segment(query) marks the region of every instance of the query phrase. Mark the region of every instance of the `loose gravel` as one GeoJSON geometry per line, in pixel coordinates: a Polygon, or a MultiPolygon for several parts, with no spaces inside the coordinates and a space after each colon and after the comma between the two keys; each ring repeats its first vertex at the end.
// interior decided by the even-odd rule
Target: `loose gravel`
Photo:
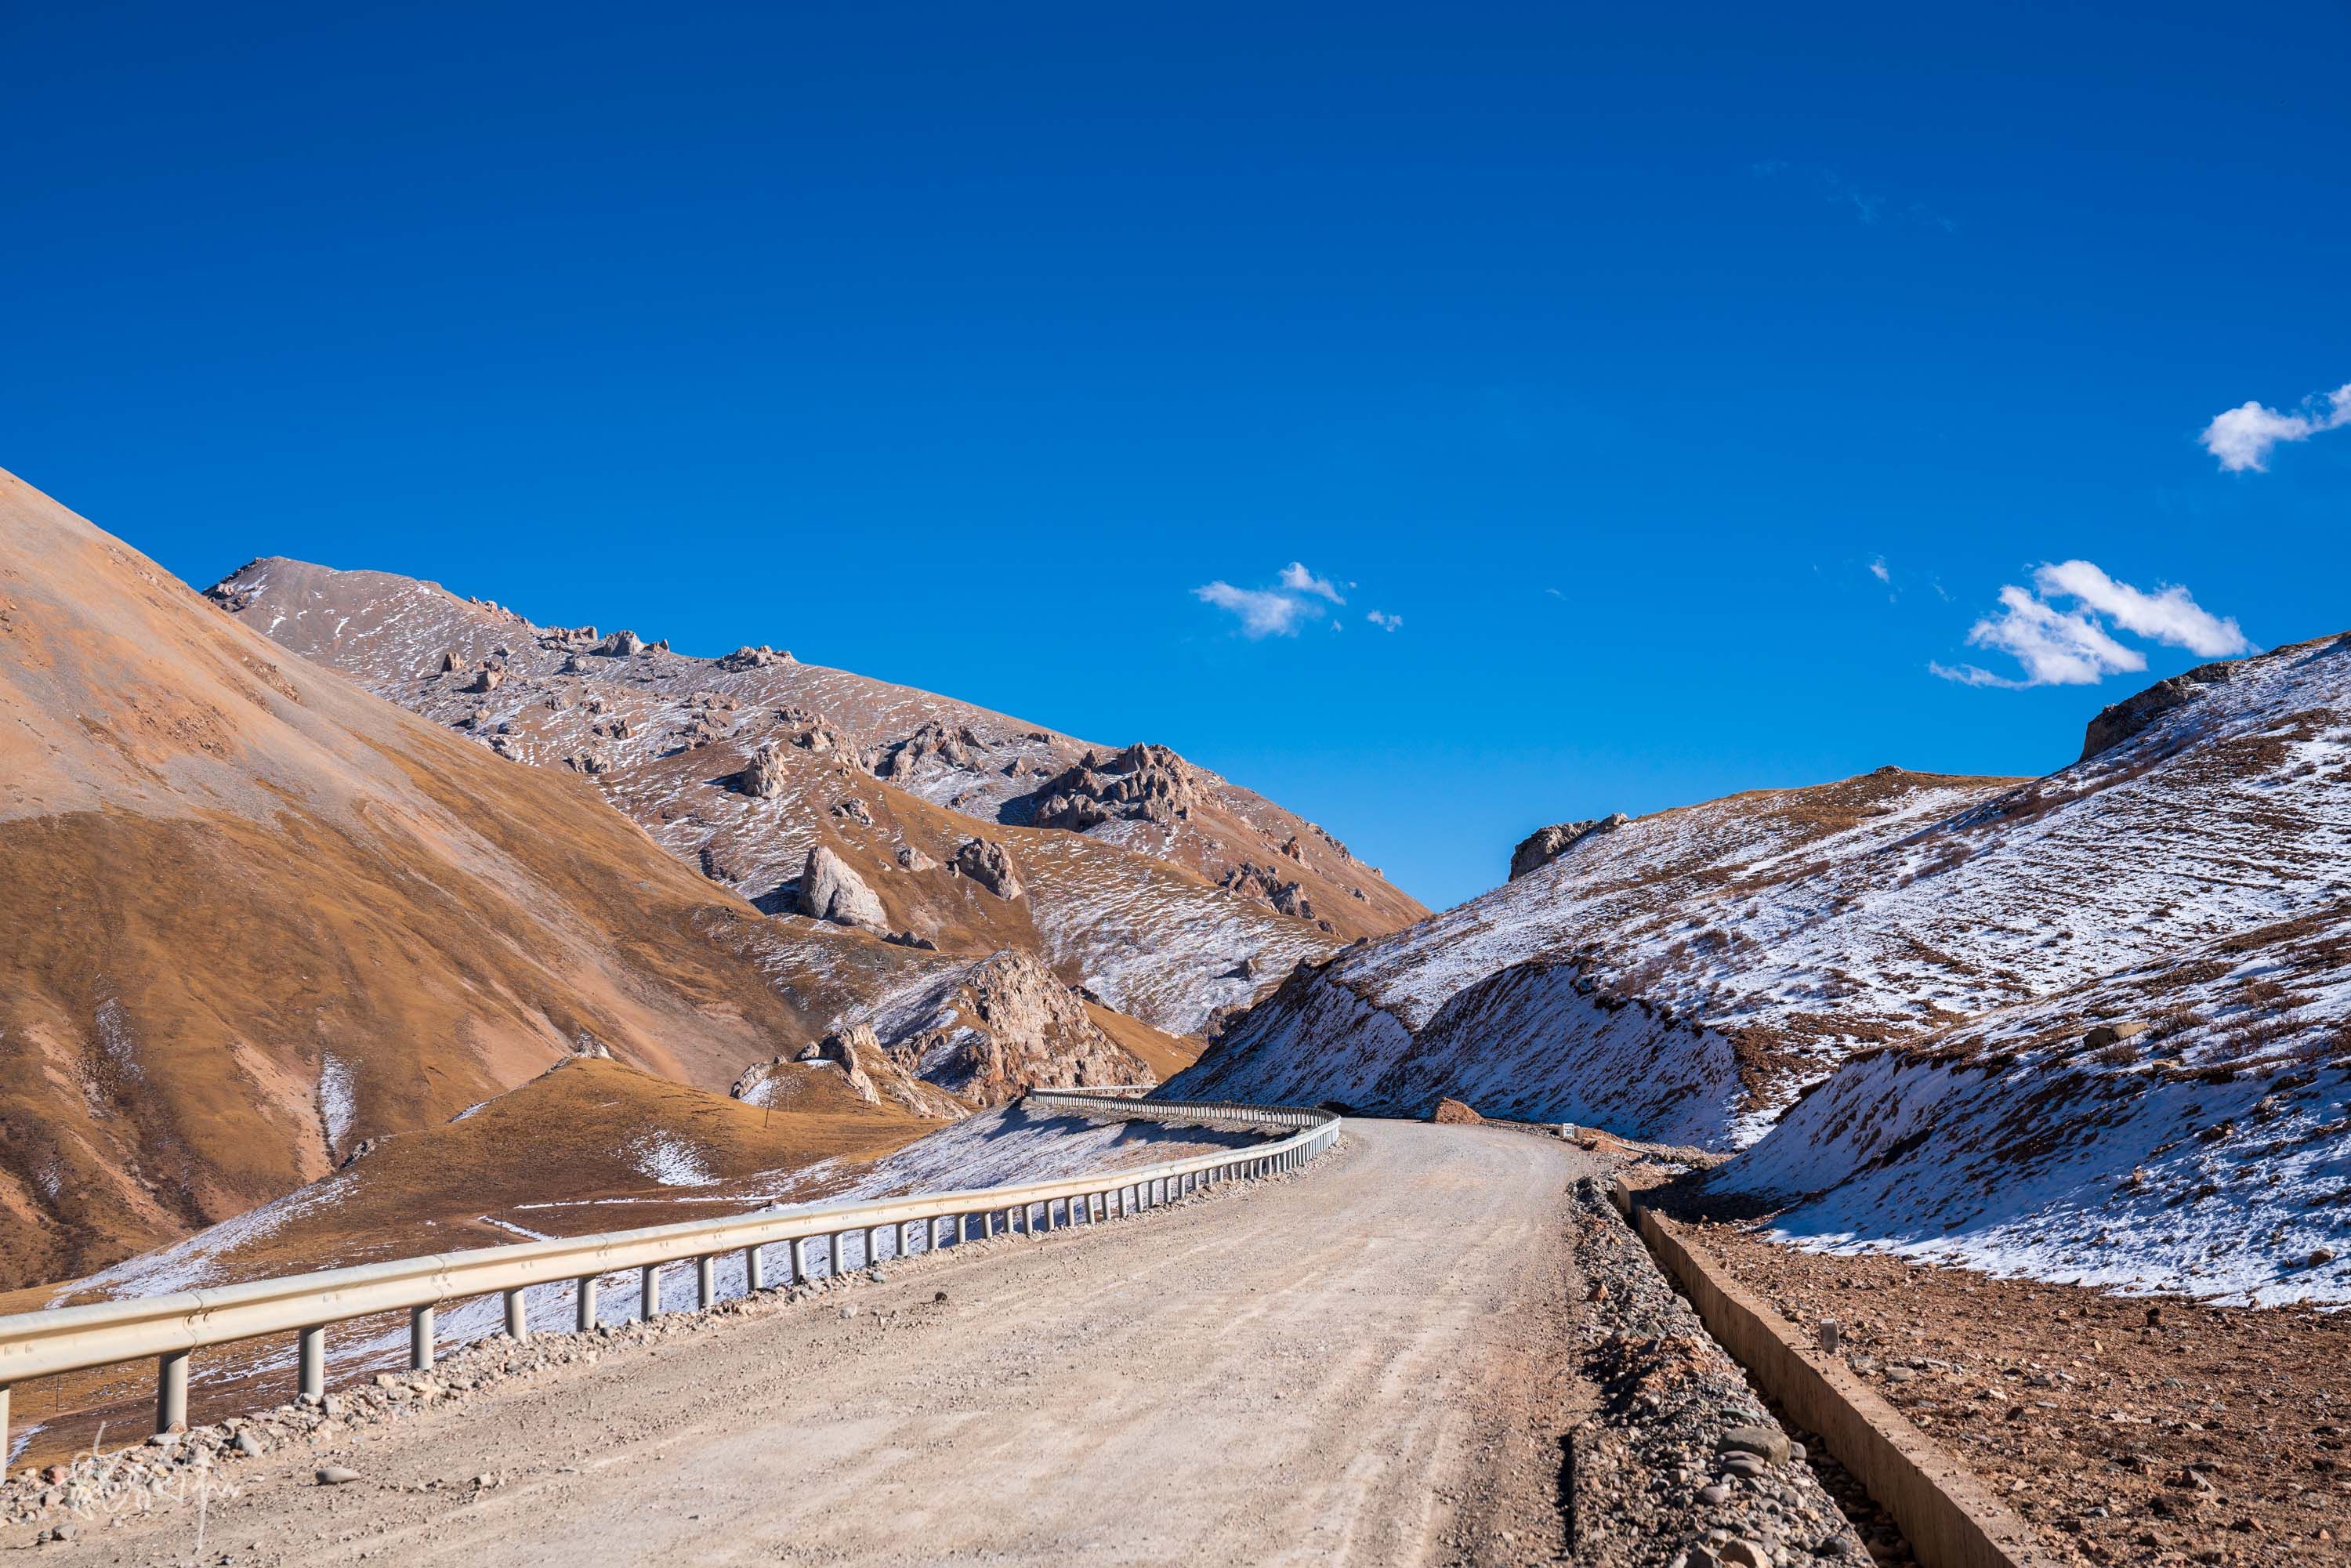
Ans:
{"type": "Polygon", "coordinates": [[[1598,1407],[1575,1435],[1571,1459],[1574,1561],[1590,1568],[1780,1568],[1819,1562],[1866,1562],[1861,1540],[1811,1468],[1804,1448],[1782,1428],[1729,1355],[1708,1334],[1694,1312],[1655,1267],[1646,1247],[1611,1205],[1597,1179],[1586,1176],[1574,1186],[1573,1247],[1577,1270],[1586,1281],[1583,1373],[1597,1392],[1598,1407]]]}

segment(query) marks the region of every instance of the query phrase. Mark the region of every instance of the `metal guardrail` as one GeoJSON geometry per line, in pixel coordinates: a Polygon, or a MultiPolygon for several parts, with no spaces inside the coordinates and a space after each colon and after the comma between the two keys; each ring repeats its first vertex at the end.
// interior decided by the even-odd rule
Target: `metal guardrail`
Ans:
{"type": "Polygon", "coordinates": [[[751,1293],[768,1288],[764,1248],[785,1246],[778,1287],[810,1281],[807,1244],[825,1242],[827,1276],[842,1273],[844,1237],[862,1229],[870,1260],[876,1233],[896,1227],[901,1254],[916,1233],[933,1248],[1012,1230],[1043,1230],[1132,1216],[1208,1185],[1301,1168],[1336,1142],[1341,1118],[1318,1109],[1187,1101],[1138,1101],[1116,1092],[1032,1091],[1032,1103],[1120,1118],[1290,1132],[1267,1145],[1071,1178],[914,1197],[818,1204],[709,1220],[472,1249],[144,1298],[0,1316],[0,1457],[8,1453],[9,1386],[33,1378],[107,1366],[152,1355],[158,1357],[157,1432],[185,1427],[190,1359],[194,1350],[289,1332],[298,1335],[301,1397],[316,1402],[326,1393],[325,1330],[336,1322],[405,1309],[411,1315],[411,1367],[422,1371],[433,1365],[435,1309],[453,1301],[503,1294],[507,1334],[528,1338],[524,1293],[534,1287],[574,1290],[579,1333],[596,1328],[598,1280],[632,1268],[642,1271],[641,1319],[659,1312],[658,1274],[670,1264],[695,1262],[700,1308],[715,1304],[716,1259],[742,1251],[751,1293]]]}

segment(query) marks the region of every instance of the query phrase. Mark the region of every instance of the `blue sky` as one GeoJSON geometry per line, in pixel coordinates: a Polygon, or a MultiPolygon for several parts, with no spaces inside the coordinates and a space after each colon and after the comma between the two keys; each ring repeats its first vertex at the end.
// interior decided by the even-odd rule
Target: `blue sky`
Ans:
{"type": "Polygon", "coordinates": [[[2220,646],[2272,644],[2351,627],[2351,437],[2326,395],[2351,381],[2351,13],[2341,6],[1447,6],[153,7],[92,4],[0,13],[13,85],[0,110],[0,297],[8,306],[0,462],[202,585],[265,552],[425,575],[552,622],[626,625],[705,653],[751,642],[967,697],[1107,742],[1156,739],[1316,817],[1432,905],[1499,882],[1511,841],[1543,822],[1903,766],[2036,773],[2070,760],[2091,712],[2220,646]]]}

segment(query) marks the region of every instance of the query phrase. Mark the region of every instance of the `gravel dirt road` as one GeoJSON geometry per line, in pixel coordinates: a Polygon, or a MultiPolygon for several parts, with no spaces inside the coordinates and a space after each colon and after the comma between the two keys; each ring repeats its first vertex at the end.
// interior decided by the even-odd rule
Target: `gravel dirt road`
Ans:
{"type": "MultiPolygon", "coordinates": [[[[1402,1563],[1546,1562],[1565,1554],[1562,1440],[1590,1403],[1578,1376],[1568,1188],[1599,1162],[1570,1145],[1499,1128],[1352,1122],[1342,1147],[1301,1176],[1224,1187],[1128,1223],[975,1245],[887,1266],[887,1279],[776,1305],[475,1392],[456,1402],[276,1448],[229,1471],[241,1495],[209,1506],[202,1563],[1402,1563]],[[313,1484],[326,1463],[360,1472],[347,1486],[313,1484]]],[[[194,1546],[192,1510],[85,1531],[73,1554],[85,1561],[188,1562],[194,1546]]]]}

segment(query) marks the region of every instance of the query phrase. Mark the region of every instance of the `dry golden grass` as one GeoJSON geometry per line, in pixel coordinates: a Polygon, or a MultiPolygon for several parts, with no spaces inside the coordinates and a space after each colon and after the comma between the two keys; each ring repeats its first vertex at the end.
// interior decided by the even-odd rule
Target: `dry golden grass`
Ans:
{"type": "Polygon", "coordinates": [[[11,654],[0,671],[0,1288],[75,1276],[251,1207],[325,1173],[361,1137],[434,1127],[465,1106],[529,1081],[588,1038],[662,1075],[718,1091],[746,1065],[806,1042],[860,985],[909,960],[869,937],[825,933],[783,952],[751,908],[680,865],[581,781],[507,763],[304,662],[214,609],[146,559],[11,476],[0,475],[0,608],[11,654]],[[330,1136],[321,1086],[331,1060],[347,1081],[351,1122],[330,1136]]]}

